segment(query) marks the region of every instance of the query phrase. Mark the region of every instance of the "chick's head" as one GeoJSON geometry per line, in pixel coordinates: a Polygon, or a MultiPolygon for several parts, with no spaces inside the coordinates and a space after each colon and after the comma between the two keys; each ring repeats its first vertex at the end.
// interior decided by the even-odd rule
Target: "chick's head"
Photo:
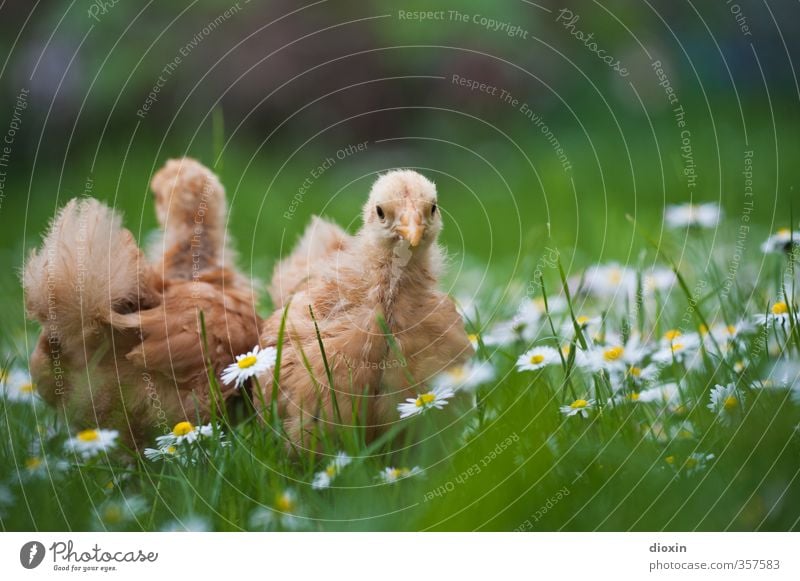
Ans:
{"type": "Polygon", "coordinates": [[[373,186],[369,198],[364,208],[364,229],[370,236],[387,245],[404,240],[413,248],[425,248],[436,240],[442,226],[435,184],[420,174],[411,170],[396,170],[380,176],[373,186]]]}

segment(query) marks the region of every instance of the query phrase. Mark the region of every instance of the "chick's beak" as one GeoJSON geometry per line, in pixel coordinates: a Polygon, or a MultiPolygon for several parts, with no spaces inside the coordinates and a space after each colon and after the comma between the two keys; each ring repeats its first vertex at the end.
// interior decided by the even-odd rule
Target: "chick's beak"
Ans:
{"type": "Polygon", "coordinates": [[[420,242],[425,231],[425,227],[422,221],[420,214],[412,208],[406,208],[401,214],[399,218],[399,223],[396,228],[397,233],[403,238],[408,241],[411,247],[416,247],[420,242]]]}

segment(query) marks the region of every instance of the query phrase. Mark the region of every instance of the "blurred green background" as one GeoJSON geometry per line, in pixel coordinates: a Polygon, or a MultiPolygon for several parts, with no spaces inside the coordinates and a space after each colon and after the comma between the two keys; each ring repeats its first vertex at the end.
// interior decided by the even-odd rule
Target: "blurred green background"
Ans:
{"type": "MultiPolygon", "coordinates": [[[[400,166],[417,168],[437,182],[445,225],[442,239],[451,258],[453,289],[502,301],[507,292],[523,287],[549,246],[558,248],[569,275],[594,262],[638,263],[646,246],[625,215],[632,216],[674,256],[682,256],[688,233],[663,231],[662,214],[666,203],[710,201],[720,203],[728,219],[704,241],[709,249],[734,245],[745,206],[745,154],[753,151],[753,220],[740,277],[752,277],[762,258],[757,247],[768,232],[797,222],[798,141],[800,92],[793,62],[800,62],[797,2],[593,2],[513,1],[369,2],[321,1],[304,5],[287,1],[25,2],[12,0],[0,3],[0,139],[12,138],[0,164],[0,265],[7,274],[0,284],[0,322],[5,342],[22,345],[25,326],[17,271],[56,210],[72,197],[92,194],[124,212],[126,224],[144,245],[155,224],[148,180],[168,158],[190,155],[216,170],[229,191],[230,232],[244,268],[264,287],[273,263],[286,253],[312,214],[325,214],[353,231],[359,227],[359,211],[376,172],[400,166]],[[653,63],[659,62],[678,101],[672,104],[653,63]],[[596,49],[620,61],[625,77],[599,59],[596,49]],[[454,76],[486,84],[484,92],[454,82],[454,76]],[[683,130],[691,146],[691,161],[683,157],[683,130]],[[407,15],[421,10],[436,12],[423,21],[407,15]],[[674,107],[683,107],[685,127],[678,127],[674,107]],[[689,180],[683,171],[689,162],[697,177],[689,180]]],[[[570,493],[587,499],[602,480],[613,485],[574,522],[575,503],[565,503],[549,512],[543,528],[693,528],[752,527],[792,528],[796,514],[771,513],[771,504],[748,495],[777,464],[794,483],[791,449],[756,455],[742,475],[737,449],[759,450],[792,430],[793,416],[762,416],[751,430],[738,433],[725,464],[691,498],[669,472],[655,475],[656,499],[634,485],[661,452],[654,447],[626,465],[629,439],[610,447],[609,468],[596,461],[596,447],[570,449],[563,462],[587,466],[570,493]],[[738,477],[737,499],[709,516],[704,509],[718,491],[738,477]],[[615,472],[615,460],[628,467],[615,472]]],[[[526,452],[533,461],[486,499],[488,472],[447,497],[434,514],[419,508],[413,526],[398,516],[349,526],[468,528],[485,520],[488,528],[511,528],[558,491],[564,480],[549,473],[552,424],[541,421],[526,452]],[[533,483],[547,469],[541,486],[521,492],[520,481],[533,483]],[[460,510],[479,498],[478,515],[460,510]]],[[[513,430],[528,425],[528,412],[545,404],[526,394],[526,409],[515,409],[508,428],[481,439],[453,462],[453,474],[467,468],[513,430]]],[[[344,519],[359,517],[360,503],[334,502],[325,516],[344,519]]],[[[495,465],[503,475],[521,466],[517,453],[504,455],[495,465]]],[[[573,435],[576,441],[601,441],[588,431],[573,435]]],[[[264,486],[254,478],[253,495],[264,486]]],[[[420,485],[423,493],[440,481],[420,485]]]]}
{"type": "MultiPolygon", "coordinates": [[[[190,154],[218,170],[230,194],[231,233],[246,265],[262,280],[312,214],[324,213],[352,229],[358,228],[358,211],[376,171],[398,166],[418,167],[437,182],[446,219],[443,238],[452,256],[482,270],[489,264],[505,279],[525,276],[525,264],[535,263],[550,232],[570,266],[611,259],[631,261],[641,245],[624,214],[635,216],[658,238],[665,202],[718,201],[735,222],[744,204],[744,151],[754,151],[755,220],[769,230],[786,225],[797,174],[798,88],[791,62],[798,57],[796,5],[739,2],[746,35],[727,3],[575,3],[565,6],[580,18],[569,27],[561,2],[481,2],[320,2],[303,6],[288,2],[202,1],[189,2],[112,3],[6,2],[0,10],[4,59],[0,74],[0,132],[11,121],[20,90],[30,91],[10,153],[0,211],[2,262],[9,273],[16,269],[56,209],[72,197],[89,193],[123,210],[127,224],[142,241],[155,224],[148,188],[149,177],[167,158],[190,154]],[[684,111],[697,179],[692,189],[682,171],[681,132],[652,62],[659,60],[684,111]],[[623,64],[629,75],[619,76],[575,36],[592,33],[594,43],[623,64]],[[453,74],[498,88],[494,96],[453,83],[453,74]],[[305,179],[312,180],[290,220],[282,217],[305,179]],[[417,10],[438,11],[439,20],[410,20],[407,13],[417,10]],[[337,160],[337,150],[365,142],[363,151],[337,160]],[[328,157],[336,162],[316,179],[312,172],[328,157]],[[551,134],[522,114],[524,102],[551,134]],[[155,101],[141,114],[151,92],[160,84],[155,101]],[[502,90],[519,100],[516,106],[499,97],[502,90]],[[560,161],[553,138],[565,151],[560,161]],[[519,28],[511,37],[505,24],[519,28]]],[[[8,276],[3,297],[19,302],[14,277],[8,276]]],[[[717,241],[734,240],[735,232],[720,229],[717,241]]]]}

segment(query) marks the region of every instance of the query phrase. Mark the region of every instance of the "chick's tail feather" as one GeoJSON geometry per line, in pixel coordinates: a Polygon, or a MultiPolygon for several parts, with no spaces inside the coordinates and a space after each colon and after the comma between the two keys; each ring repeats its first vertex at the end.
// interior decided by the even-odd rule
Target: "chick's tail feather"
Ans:
{"type": "Polygon", "coordinates": [[[45,324],[51,334],[63,341],[84,336],[98,330],[102,325],[111,324],[114,313],[125,313],[156,305],[160,299],[157,279],[129,231],[122,227],[121,218],[108,207],[95,199],[72,199],[59,213],[52,222],[40,249],[32,251],[24,267],[23,280],[26,308],[30,316],[45,324]]]}

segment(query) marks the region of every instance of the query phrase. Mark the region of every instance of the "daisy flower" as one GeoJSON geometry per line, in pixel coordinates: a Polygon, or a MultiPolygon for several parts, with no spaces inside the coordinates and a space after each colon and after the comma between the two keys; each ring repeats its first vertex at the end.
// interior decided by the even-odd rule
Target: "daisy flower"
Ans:
{"type": "Polygon", "coordinates": [[[800,232],[792,230],[788,228],[782,228],[768,238],[760,247],[762,252],[766,254],[773,253],[789,253],[792,249],[792,245],[800,245],[800,232]]]}
{"type": "Polygon", "coordinates": [[[102,531],[110,527],[112,528],[124,525],[134,520],[140,515],[147,510],[148,506],[147,501],[143,497],[135,495],[124,496],[121,500],[107,500],[100,505],[97,510],[95,516],[95,528],[102,531]]]}
{"type": "MultiPolygon", "coordinates": [[[[596,333],[599,329],[603,319],[599,316],[594,316],[580,315],[575,317],[575,322],[581,330],[586,332],[591,335],[596,333]]],[[[561,326],[562,333],[566,335],[573,333],[575,328],[572,319],[568,317],[561,326]]]]}
{"type": "Polygon", "coordinates": [[[672,404],[679,401],[679,393],[677,383],[672,382],[651,388],[639,392],[637,400],[642,403],[661,402],[659,403],[672,404]]]}
{"type": "Polygon", "coordinates": [[[176,424],[171,432],[156,438],[156,442],[161,448],[173,445],[177,446],[185,442],[191,444],[205,437],[210,437],[213,433],[213,427],[209,424],[196,427],[188,421],[183,421],[176,424]]]}
{"type": "Polygon", "coordinates": [[[297,516],[298,514],[297,496],[293,490],[288,489],[276,494],[272,507],[259,507],[252,512],[248,520],[248,524],[250,529],[265,531],[270,530],[281,529],[294,531],[303,528],[305,521],[297,516]]]}
{"type": "Polygon", "coordinates": [[[642,282],[644,292],[647,293],[670,291],[677,283],[677,278],[672,269],[661,267],[654,267],[644,274],[642,282]]]}
{"type": "Polygon", "coordinates": [[[588,410],[592,409],[596,401],[592,399],[578,399],[569,404],[561,406],[560,409],[561,413],[568,417],[580,414],[584,417],[588,417],[588,410]]]}
{"type": "Polygon", "coordinates": [[[683,334],[682,332],[675,330],[671,330],[666,333],[661,343],[662,347],[653,354],[653,360],[663,364],[667,364],[676,361],[684,361],[696,353],[699,348],[701,343],[698,335],[694,333],[683,334]]]}
{"type": "Polygon", "coordinates": [[[236,361],[227,366],[221,375],[221,379],[225,385],[235,382],[237,388],[241,387],[246,381],[252,377],[263,373],[272,368],[275,364],[277,356],[277,351],[273,346],[262,350],[260,346],[256,346],[253,350],[245,354],[236,356],[236,361]]]}
{"type": "Polygon", "coordinates": [[[449,402],[447,400],[453,397],[455,393],[452,389],[445,387],[435,386],[432,390],[426,393],[420,394],[415,398],[407,398],[406,402],[398,404],[397,408],[401,419],[422,413],[432,408],[441,409],[449,402]]]}
{"type": "Polygon", "coordinates": [[[191,515],[183,519],[177,519],[167,522],[161,530],[164,532],[206,532],[210,531],[210,524],[207,519],[195,515],[191,515]]]}
{"type": "Polygon", "coordinates": [[[786,325],[789,321],[790,317],[788,304],[784,301],[778,301],[773,304],[765,318],[763,320],[760,315],[757,317],[757,321],[768,324],[772,324],[776,323],[782,326],[786,325]]]}
{"type": "Polygon", "coordinates": [[[422,471],[417,465],[412,468],[405,468],[385,467],[379,474],[379,478],[385,483],[394,483],[402,479],[421,474],[422,471]]]}
{"type": "Polygon", "coordinates": [[[145,448],[143,452],[144,457],[151,461],[166,461],[180,458],[179,450],[175,445],[171,444],[158,448],[145,448]]]}
{"type": "Polygon", "coordinates": [[[610,299],[620,294],[630,296],[634,294],[637,286],[637,279],[634,271],[617,263],[610,263],[603,265],[595,265],[588,268],[584,274],[584,290],[593,296],[603,299],[610,299]]]}
{"type": "Polygon", "coordinates": [[[2,392],[5,398],[10,401],[21,402],[27,402],[34,401],[37,397],[35,389],[30,376],[27,372],[19,369],[12,369],[14,370],[2,372],[2,392]]]}
{"type": "Polygon", "coordinates": [[[736,415],[740,412],[742,405],[742,399],[733,383],[726,386],[718,385],[710,392],[710,402],[707,407],[712,411],[716,413],[720,421],[724,424],[730,424],[736,415]]]}
{"type": "Polygon", "coordinates": [[[560,364],[561,360],[558,351],[551,347],[544,346],[534,348],[521,355],[518,359],[516,365],[518,371],[535,371],[550,365],[560,364]]]}
{"type": "Polygon", "coordinates": [[[349,455],[343,452],[339,452],[327,466],[325,470],[316,473],[312,482],[312,488],[316,490],[324,489],[329,487],[331,483],[352,460],[349,455]]]}
{"type": "Polygon", "coordinates": [[[666,207],[665,214],[665,220],[669,228],[683,228],[689,226],[694,226],[702,228],[714,228],[719,224],[722,213],[720,207],[714,203],[693,204],[688,203],[684,204],[672,205],[666,207]]]}
{"type": "Polygon", "coordinates": [[[65,443],[65,448],[79,455],[85,460],[93,457],[103,452],[107,452],[115,447],[119,432],[116,430],[98,429],[87,429],[79,432],[65,443]]]}
{"type": "Polygon", "coordinates": [[[503,321],[493,326],[489,333],[483,335],[483,341],[484,345],[494,347],[512,344],[520,338],[520,333],[516,322],[512,321],[503,321]]]}
{"type": "Polygon", "coordinates": [[[433,380],[433,384],[438,387],[451,390],[455,392],[459,390],[472,391],[480,385],[492,380],[495,375],[495,369],[487,362],[477,362],[473,361],[465,364],[452,367],[436,376],[433,380]]]}

